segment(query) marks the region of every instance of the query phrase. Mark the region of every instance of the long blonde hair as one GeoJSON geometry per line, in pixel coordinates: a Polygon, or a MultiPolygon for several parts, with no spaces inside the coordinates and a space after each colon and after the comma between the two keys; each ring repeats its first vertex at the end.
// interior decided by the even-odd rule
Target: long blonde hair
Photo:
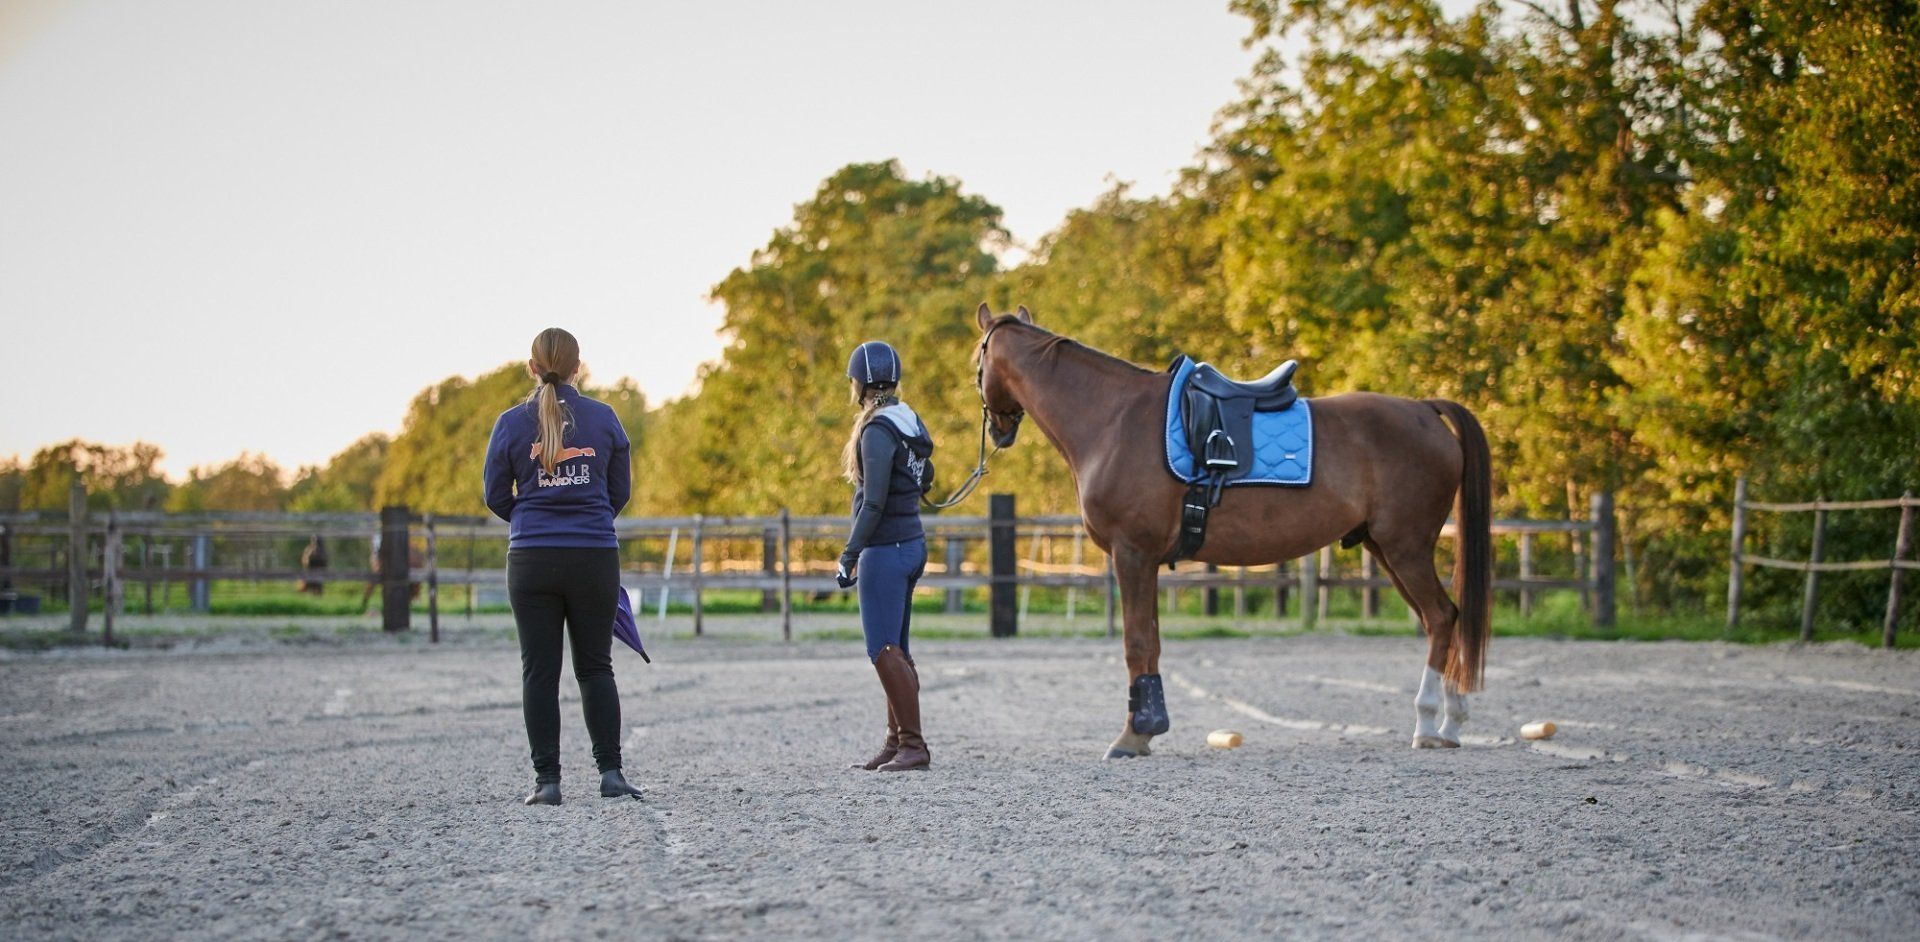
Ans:
{"type": "Polygon", "coordinates": [[[572,379],[580,367],[579,345],[575,337],[563,328],[547,328],[535,336],[531,348],[531,367],[536,374],[536,386],[527,400],[535,404],[539,431],[537,458],[543,470],[550,475],[554,474],[563,447],[566,416],[558,398],[558,386],[572,379]]]}
{"type": "Polygon", "coordinates": [[[850,379],[852,401],[858,410],[849,438],[843,450],[842,460],[844,477],[849,483],[859,484],[862,480],[860,461],[860,442],[864,428],[879,409],[898,402],[897,386],[882,384],[867,384],[858,379],[850,379]]]}

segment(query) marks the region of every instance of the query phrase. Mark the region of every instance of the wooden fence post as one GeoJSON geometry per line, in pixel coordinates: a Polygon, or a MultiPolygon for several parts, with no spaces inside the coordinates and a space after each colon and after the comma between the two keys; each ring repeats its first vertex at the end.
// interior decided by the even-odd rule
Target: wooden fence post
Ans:
{"type": "Polygon", "coordinates": [[[1378,578],[1378,563],[1372,553],[1363,547],[1361,551],[1362,555],[1362,577],[1367,583],[1362,589],[1362,617],[1366,619],[1375,619],[1379,617],[1380,595],[1379,588],[1371,583],[1378,578]]]}
{"type": "Polygon", "coordinates": [[[1336,569],[1332,544],[1318,550],[1318,575],[1322,577],[1317,580],[1317,602],[1318,616],[1323,619],[1330,616],[1330,599],[1332,592],[1331,580],[1335,577],[1336,569]]]}
{"type": "MultiPolygon", "coordinates": [[[[1814,619],[1817,606],[1818,583],[1819,571],[1816,567],[1823,561],[1827,516],[1827,511],[1823,508],[1816,510],[1809,567],[1806,576],[1800,635],[1801,642],[1812,641],[1814,619]]],[[[1824,497],[1816,499],[1816,503],[1824,502],[1824,497]]]]}
{"type": "Polygon", "coordinates": [[[990,630],[993,637],[1008,637],[1017,634],[1016,593],[1016,532],[1015,499],[1013,494],[992,494],[989,499],[989,526],[991,587],[990,630]]]}
{"type": "Polygon", "coordinates": [[[433,513],[426,513],[424,520],[426,548],[427,588],[429,607],[430,633],[430,643],[439,643],[439,625],[437,562],[437,545],[435,521],[433,513]]]}
{"type": "Polygon", "coordinates": [[[791,534],[791,516],[789,508],[782,507],[780,512],[778,538],[781,585],[780,594],[780,608],[782,621],[783,639],[789,643],[792,639],[792,612],[791,583],[792,579],[790,550],[791,534]]]}
{"type": "MultiPolygon", "coordinates": [[[[964,569],[965,546],[964,538],[949,535],[945,541],[944,570],[949,578],[960,575],[964,569]]],[[[945,592],[945,611],[950,614],[958,614],[963,610],[964,598],[964,589],[958,586],[951,586],[945,592]]]]}
{"type": "Polygon", "coordinates": [[[1116,637],[1118,608],[1117,599],[1117,578],[1112,555],[1108,553],[1105,576],[1105,607],[1106,633],[1108,638],[1116,637]]]}
{"type": "MultiPolygon", "coordinates": [[[[1592,603],[1589,563],[1586,546],[1578,529],[1570,529],[1568,533],[1575,580],[1579,583],[1578,596],[1582,610],[1590,612],[1592,603]]],[[[1567,516],[1570,523],[1578,520],[1577,489],[1570,479],[1567,483],[1567,516]]]]}
{"type": "Polygon", "coordinates": [[[1521,532],[1519,539],[1519,610],[1522,618],[1531,618],[1533,604],[1533,591],[1529,584],[1534,575],[1534,535],[1531,531],[1521,532]]]}
{"type": "Polygon", "coordinates": [[[1592,616],[1595,628],[1613,629],[1617,622],[1615,563],[1614,557],[1617,540],[1614,495],[1610,490],[1603,490],[1591,495],[1591,579],[1593,598],[1592,616]]]}
{"type": "Polygon", "coordinates": [[[410,584],[409,509],[402,505],[382,507],[380,514],[381,538],[380,557],[383,612],[383,631],[392,632],[409,630],[411,597],[410,584]]]}
{"type": "Polygon", "coordinates": [[[106,537],[103,549],[103,646],[112,647],[114,642],[113,630],[115,621],[123,600],[123,590],[120,578],[121,559],[123,550],[123,537],[117,517],[113,511],[109,511],[106,537]]]}
{"type": "Polygon", "coordinates": [[[465,570],[466,582],[465,589],[466,607],[465,614],[467,619],[470,623],[474,615],[475,589],[475,584],[472,576],[475,563],[475,531],[473,526],[469,524],[466,531],[466,547],[465,570]]]}
{"type": "Polygon", "coordinates": [[[1901,607],[1902,569],[1899,564],[1906,560],[1912,547],[1915,510],[1915,502],[1912,492],[1908,491],[1902,494],[1901,513],[1891,568],[1890,583],[1883,632],[1883,647],[1891,650],[1895,645],[1897,625],[1901,607]]]}
{"type": "Polygon", "coordinates": [[[1073,624],[1077,613],[1078,591],[1078,580],[1082,577],[1084,528],[1082,524],[1074,530],[1071,561],[1073,582],[1068,583],[1066,597],[1066,619],[1069,626],[1073,624]]]}
{"type": "Polygon", "coordinates": [[[141,539],[140,565],[143,575],[144,602],[143,609],[145,615],[154,615],[153,595],[154,581],[151,575],[151,558],[152,540],[150,535],[143,535],[141,539]]]}
{"type": "Polygon", "coordinates": [[[87,574],[88,566],[86,489],[77,479],[69,488],[68,597],[70,616],[70,631],[78,637],[86,633],[90,595],[87,574]]]}
{"type": "MultiPolygon", "coordinates": [[[[1029,582],[1020,588],[1016,625],[1019,620],[1026,620],[1030,607],[1030,600],[1033,589],[1033,583],[1029,582]]],[[[1036,526],[1030,542],[1028,558],[1030,563],[1039,563],[1043,532],[1041,526],[1036,526]]],[[[1051,542],[1047,543],[1049,550],[1047,563],[1051,561],[1051,542]]]]}
{"type": "Polygon", "coordinates": [[[1747,477],[1743,473],[1736,478],[1732,525],[1726,628],[1730,631],[1737,628],[1739,621],[1743,579],[1743,547],[1747,526],[1747,477]]]}
{"type": "MultiPolygon", "coordinates": [[[[767,527],[762,533],[763,575],[770,580],[778,573],[777,529],[767,527]]],[[[762,613],[771,613],[781,608],[775,589],[763,589],[761,609],[762,613]]]]}
{"type": "Polygon", "coordinates": [[[1320,579],[1319,554],[1315,552],[1302,557],[1300,561],[1302,567],[1300,600],[1302,628],[1311,632],[1316,626],[1319,610],[1316,600],[1318,596],[1320,579]]]}
{"type": "Polygon", "coordinates": [[[693,527],[691,571],[694,635],[700,637],[703,633],[704,610],[703,593],[703,565],[704,515],[695,514],[693,527]]]}
{"type": "MultiPolygon", "coordinates": [[[[194,575],[189,582],[189,599],[191,611],[198,613],[206,613],[210,611],[210,580],[203,575],[194,575]]],[[[203,571],[211,567],[211,542],[209,534],[202,532],[193,535],[190,554],[190,568],[196,571],[203,571]]]]}

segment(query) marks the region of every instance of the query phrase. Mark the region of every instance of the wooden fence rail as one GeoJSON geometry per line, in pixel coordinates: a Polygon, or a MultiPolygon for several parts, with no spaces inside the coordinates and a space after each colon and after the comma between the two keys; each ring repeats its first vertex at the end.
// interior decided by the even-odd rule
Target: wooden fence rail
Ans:
{"type": "Polygon", "coordinates": [[[1893,648],[1902,608],[1903,571],[1920,570],[1920,560],[1909,559],[1913,550],[1915,509],[1920,507],[1920,501],[1910,491],[1897,498],[1850,501],[1766,502],[1748,500],[1748,481],[1744,475],[1736,479],[1729,569],[1727,627],[1731,630],[1739,625],[1744,587],[1743,567],[1771,568],[1805,573],[1799,638],[1804,642],[1812,640],[1819,595],[1819,574],[1828,572],[1887,571],[1890,575],[1882,632],[1882,647],[1893,648]],[[1901,510],[1890,558],[1831,562],[1824,559],[1828,516],[1829,512],[1889,509],[1901,510]],[[1780,559],[1747,554],[1744,547],[1748,530],[1748,513],[1754,511],[1781,513],[1813,512],[1814,524],[1808,560],[1802,561],[1780,559]]]}
{"type": "MultiPolygon", "coordinates": [[[[503,591],[506,573],[498,564],[475,566],[474,545],[482,541],[506,542],[507,526],[494,518],[412,514],[400,506],[363,514],[160,513],[88,514],[84,492],[76,491],[68,513],[0,514],[0,593],[20,580],[63,586],[70,601],[70,629],[85,633],[90,597],[104,598],[108,632],[123,609],[125,585],[145,585],[150,612],[153,583],[187,585],[192,609],[206,612],[215,580],[290,581],[308,579],[379,587],[385,628],[396,631],[409,628],[413,594],[424,586],[431,638],[439,639],[441,587],[465,586],[471,615],[474,586],[503,591]],[[280,564],[246,565],[214,561],[216,545],[262,541],[296,541],[313,538],[365,540],[372,549],[364,565],[313,570],[280,564]],[[133,564],[124,558],[129,540],[161,540],[191,548],[184,565],[155,566],[144,550],[133,564]],[[16,538],[66,546],[64,556],[40,565],[14,558],[16,538]]],[[[793,592],[835,592],[833,553],[814,550],[796,559],[794,543],[839,543],[848,524],[841,516],[797,516],[784,510],[775,517],[700,516],[616,519],[616,535],[623,541],[664,541],[667,550],[657,566],[624,570],[623,586],[655,597],[662,614],[670,594],[691,602],[696,633],[704,632],[705,593],[718,589],[758,590],[764,611],[778,610],[786,637],[791,637],[793,592]],[[759,559],[714,559],[713,549],[752,544],[759,559]]],[[[948,610],[958,612],[965,589],[988,588],[989,624],[995,636],[1013,635],[1033,588],[1066,589],[1071,620],[1085,595],[1104,614],[1110,634],[1117,629],[1118,607],[1111,562],[1087,541],[1078,515],[1015,516],[1012,495],[991,495],[988,516],[928,516],[924,521],[930,543],[946,541],[920,583],[929,590],[945,590],[948,610]],[[1038,558],[1045,540],[1071,541],[1073,560],[1055,563],[1038,558]],[[985,546],[985,567],[969,560],[968,546],[985,546]]],[[[1496,590],[1517,592],[1523,617],[1542,590],[1578,591],[1599,625],[1612,625],[1612,496],[1596,495],[1589,520],[1496,520],[1493,531],[1518,543],[1518,575],[1494,579],[1496,590]],[[1536,541],[1565,538],[1576,570],[1564,576],[1535,572],[1536,541]]],[[[1275,592],[1275,616],[1284,616],[1289,595],[1298,595],[1300,617],[1309,627],[1324,615],[1335,590],[1357,591],[1365,617],[1377,617],[1380,591],[1393,585],[1363,551],[1359,571],[1336,572],[1331,547],[1291,564],[1225,568],[1189,564],[1160,576],[1170,602],[1183,590],[1204,592],[1206,614],[1218,614],[1220,590],[1232,590],[1234,614],[1244,617],[1248,590],[1275,592]]]]}

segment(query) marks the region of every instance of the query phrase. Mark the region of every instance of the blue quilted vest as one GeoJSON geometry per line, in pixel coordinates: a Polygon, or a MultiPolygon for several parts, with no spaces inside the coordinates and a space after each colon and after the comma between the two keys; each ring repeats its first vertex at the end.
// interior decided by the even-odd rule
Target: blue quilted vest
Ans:
{"type": "MultiPolygon", "coordinates": [[[[920,499],[933,485],[933,465],[931,460],[934,444],[924,424],[906,404],[897,403],[877,411],[866,427],[878,426],[894,437],[897,444],[892,467],[888,471],[890,477],[888,495],[879,524],[868,541],[869,545],[898,543],[922,537],[924,532],[920,518],[920,499]]],[[[864,496],[864,485],[855,488],[853,507],[856,514],[864,496]]],[[[862,468],[862,478],[874,471],[862,468]]]]}

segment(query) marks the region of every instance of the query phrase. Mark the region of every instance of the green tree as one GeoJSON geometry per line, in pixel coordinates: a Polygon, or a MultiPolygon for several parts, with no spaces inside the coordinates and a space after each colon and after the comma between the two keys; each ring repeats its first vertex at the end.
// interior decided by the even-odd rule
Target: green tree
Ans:
{"type": "Polygon", "coordinates": [[[377,509],[374,503],[375,486],[391,445],[391,439],[383,433],[370,433],[330,458],[325,466],[302,467],[288,493],[287,509],[298,512],[364,512],[377,509]]]}
{"type": "MultiPolygon", "coordinates": [[[[847,352],[863,340],[885,339],[901,350],[906,368],[903,390],[943,445],[970,440],[978,407],[968,356],[975,331],[968,313],[983,295],[996,264],[987,247],[1004,238],[998,209],[947,178],[906,179],[896,162],[850,165],[831,175],[747,266],[730,273],[713,291],[726,308],[723,331],[729,341],[720,361],[701,371],[698,395],[666,409],[657,443],[645,461],[640,498],[645,506],[685,512],[766,512],[783,505],[805,513],[844,509],[848,492],[837,467],[850,416],[848,383],[843,373],[847,352]]],[[[940,467],[953,470],[959,459],[941,458],[940,467]]]]}
{"type": "Polygon", "coordinates": [[[175,512],[224,511],[268,512],[284,509],[287,492],[286,475],[279,466],[263,455],[244,452],[235,458],[219,466],[191,468],[187,481],[175,488],[168,501],[167,510],[175,512]]]}
{"type": "MultiPolygon", "coordinates": [[[[1194,176],[1164,199],[1131,198],[1127,185],[1117,185],[1088,208],[1073,211],[1058,229],[1043,238],[1028,262],[1004,274],[994,291],[1000,310],[1027,305],[1039,325],[1119,357],[1156,370],[1182,351],[1232,370],[1251,370],[1261,357],[1224,323],[1219,275],[1219,243],[1209,221],[1217,210],[1194,176]]],[[[1022,512],[1071,513],[1079,510],[1072,480],[1063,461],[1034,429],[1027,429],[1023,445],[993,458],[993,489],[1019,493],[1022,512]]]]}
{"type": "Polygon", "coordinates": [[[26,470],[17,457],[0,458],[0,512],[18,512],[23,509],[22,499],[26,476],[26,470]]]}
{"type": "MultiPolygon", "coordinates": [[[[411,403],[400,434],[388,445],[371,493],[374,506],[405,505],[413,511],[460,515],[486,515],[482,481],[486,447],[499,414],[525,400],[532,388],[523,362],[514,362],[472,379],[452,377],[422,391],[411,403]]],[[[582,381],[581,393],[611,405],[626,427],[636,455],[644,446],[645,399],[631,380],[624,380],[603,389],[582,381]]]]}
{"type": "Polygon", "coordinates": [[[1631,16],[1622,2],[1568,0],[1557,15],[1542,5],[1485,3],[1455,18],[1427,0],[1237,0],[1260,42],[1294,30],[1309,40],[1298,60],[1265,56],[1213,153],[1218,173],[1230,322],[1260,347],[1298,352],[1313,390],[1365,388],[1405,395],[1450,397],[1472,405],[1493,432],[1509,505],[1554,508],[1572,481],[1584,489],[1624,486],[1647,465],[1621,412],[1628,388],[1614,369],[1618,322],[1656,214],[1678,205],[1690,136],[1681,119],[1689,87],[1677,65],[1687,48],[1685,28],[1631,16]]]}
{"type": "Polygon", "coordinates": [[[66,510],[70,486],[78,480],[86,489],[90,509],[156,510],[165,505],[171,486],[158,467],[164,452],[157,446],[138,441],[124,448],[74,440],[37,449],[25,468],[19,486],[19,505],[24,510],[66,510]]]}
{"type": "MultiPolygon", "coordinates": [[[[1913,103],[1920,92],[1920,18],[1913,3],[1705,3],[1700,6],[1701,45],[1716,51],[1701,69],[1715,89],[1693,112],[1707,142],[1689,161],[1693,180],[1680,207],[1660,215],[1655,246],[1643,257],[1620,333],[1624,347],[1617,369],[1634,385],[1635,437],[1662,459],[1649,469],[1647,489],[1669,498],[1648,503],[1658,537],[1648,543],[1663,578],[1645,586],[1649,592],[1697,597],[1717,588],[1719,569],[1707,544],[1724,532],[1733,476],[1744,471],[1753,478],[1756,494],[1777,499],[1878,497],[1912,488],[1920,476],[1920,389],[1914,382],[1920,305],[1914,289],[1920,240],[1920,135],[1914,134],[1913,103]]],[[[1870,624],[1882,599],[1862,582],[1832,579],[1822,609],[1870,624]]],[[[1761,517],[1753,538],[1776,555],[1802,555],[1809,540],[1805,517],[1761,517]]],[[[1866,527],[1829,534],[1829,555],[1871,558],[1884,552],[1892,521],[1866,518],[1866,527]]],[[[1790,605],[1793,587],[1759,579],[1762,600],[1790,605]]]]}

